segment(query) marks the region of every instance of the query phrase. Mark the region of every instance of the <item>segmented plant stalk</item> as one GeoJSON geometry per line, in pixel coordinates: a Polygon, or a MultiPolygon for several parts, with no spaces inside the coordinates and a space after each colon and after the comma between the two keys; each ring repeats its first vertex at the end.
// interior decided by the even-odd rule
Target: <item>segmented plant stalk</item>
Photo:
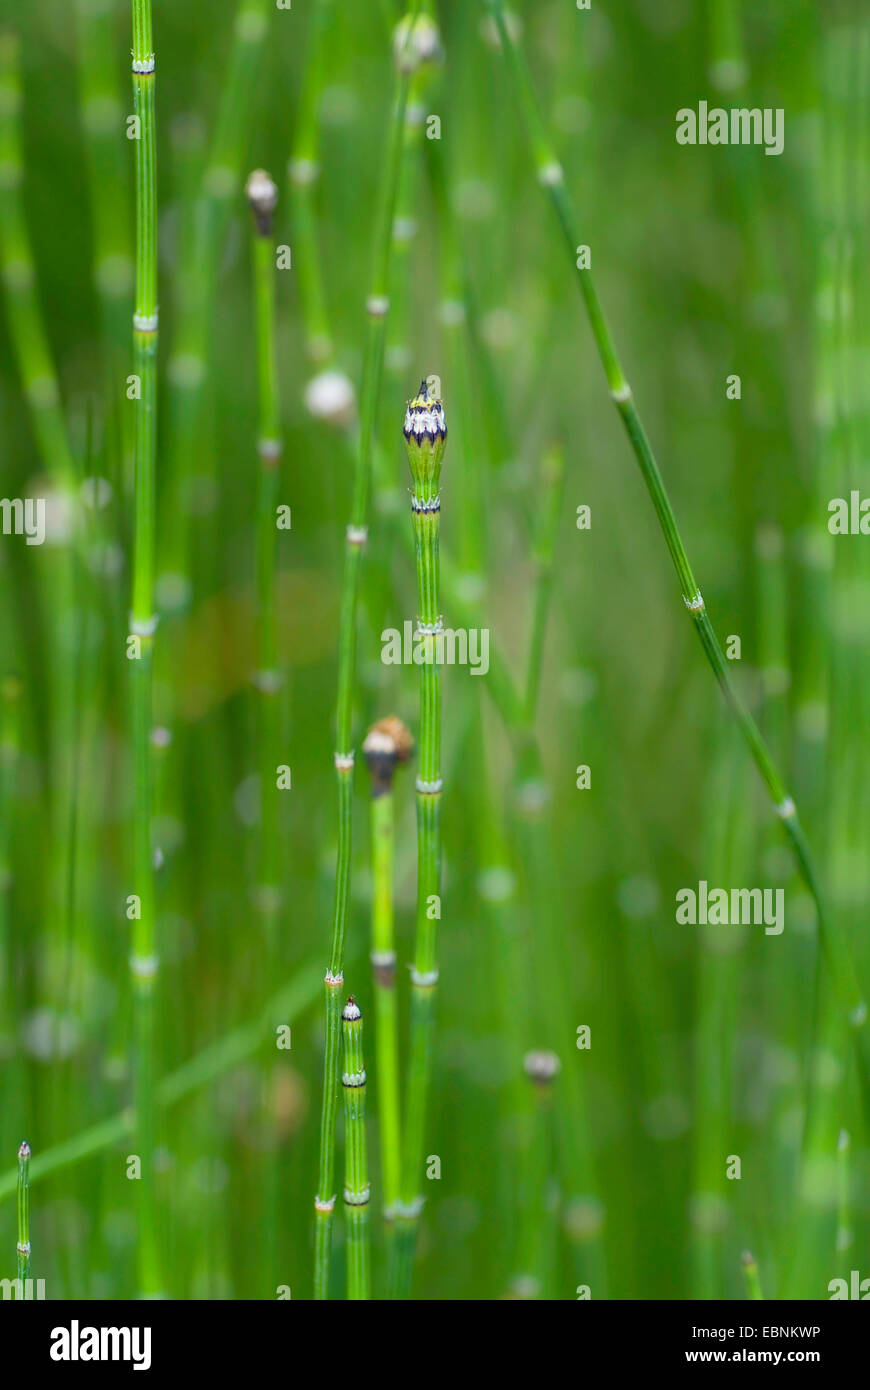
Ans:
{"type": "Polygon", "coordinates": [[[424,380],[416,397],[408,405],[403,426],[413,485],[411,504],[415,544],[418,599],[417,639],[423,654],[420,669],[419,771],[417,779],[417,917],[414,964],[411,973],[411,1032],[403,1152],[401,1202],[397,1216],[397,1239],[391,1290],[394,1297],[408,1297],[416,1233],[423,1202],[422,1187],[427,1101],[431,1069],[431,1051],[437,979],[437,925],[441,915],[440,888],[441,724],[440,633],[444,631],[439,606],[440,475],[447,434],[443,404],[424,380]]]}
{"type": "Polygon", "coordinates": [[[275,269],[272,224],[277,198],[277,185],[260,169],[250,176],[246,190],[254,215],[253,261],[259,394],[259,470],[256,565],[257,583],[258,665],[253,681],[259,694],[258,739],[262,805],[257,902],[264,919],[268,941],[274,946],[274,929],[279,900],[279,879],[276,771],[280,733],[280,709],[278,698],[283,679],[277,665],[275,580],[276,540],[276,510],[282,447],[275,348],[275,269]]]}
{"type": "Polygon", "coordinates": [[[134,444],[134,502],[135,506],[133,580],[130,632],[136,644],[129,649],[134,757],[134,891],[138,901],[138,917],[134,918],[131,966],[135,1008],[135,1077],[138,1155],[140,1160],[138,1253],[140,1289],[144,1297],[158,1296],[162,1290],[157,1239],[154,1176],[154,1000],[158,963],[156,950],[154,875],[151,840],[152,773],[151,750],[153,641],[156,624],[153,608],[155,525],[156,413],[158,319],[155,94],[155,58],[153,46],[151,0],[132,0],[134,112],[138,121],[136,152],[136,297],[133,324],[134,363],[140,394],[136,404],[134,444]]]}
{"type": "Polygon", "coordinates": [[[680,584],[682,595],[716,679],[734,716],[789,839],[802,876],[814,900],[818,916],[820,937],[838,996],[858,1046],[864,1094],[870,1105],[870,1047],[867,1040],[867,1009],[848,944],[837,928],[829,926],[815,865],[794,804],[753,718],[735,687],[685,549],[658,465],[620,362],[594,284],[591,271],[577,254],[580,242],[574,210],[564,182],[564,176],[537,105],[530,74],[506,24],[502,0],[483,0],[496,23],[530,144],[538,180],[550,198],[576,272],[589,321],[612,398],[621,417],[658,518],[680,584]]]}
{"type": "Polygon", "coordinates": [[[393,1229],[392,1223],[400,1196],[401,1150],[398,1013],[394,924],[393,869],[395,844],[393,783],[396,768],[410,758],[413,748],[412,737],[400,720],[391,715],[369,729],[363,748],[372,781],[370,813],[373,890],[371,956],[374,987],[376,1069],[384,1218],[387,1222],[388,1242],[393,1229]]]}
{"type": "MultiPolygon", "coordinates": [[[[334,1141],[338,1078],[340,1003],[349,897],[352,838],[352,781],[354,761],[352,746],[352,716],[356,659],[356,622],[363,546],[366,540],[375,419],[383,365],[386,319],[389,309],[389,281],[391,234],[401,162],[402,136],[410,76],[416,63],[407,35],[397,55],[395,89],[375,241],[372,286],[366,305],[368,317],[360,398],[361,412],[351,518],[347,531],[340,619],[335,765],[338,791],[338,846],[333,920],[328,968],[325,977],[326,1031],[318,1187],[315,1199],[315,1246],[314,1297],[321,1300],[327,1298],[334,1205],[334,1141]]],[[[411,21],[415,19],[418,5],[414,6],[411,21]]]]}
{"type": "Polygon", "coordinates": [[[553,1086],[562,1064],[555,1053],[542,1050],[525,1054],[523,1069],[534,1089],[535,1110],[533,1132],[523,1148],[518,1197],[517,1272],[511,1283],[511,1293],[515,1299],[528,1300],[552,1296],[548,1286],[552,1263],[554,1215],[548,1204],[548,1186],[551,1180],[553,1157],[553,1086]]]}
{"type": "Polygon", "coordinates": [[[342,1077],[346,1124],[345,1142],[346,1154],[344,1199],[347,1223],[347,1295],[349,1300],[364,1300],[370,1297],[369,1186],[365,1124],[366,1077],[362,1041],[362,1015],[351,995],[342,1013],[342,1030],[344,1042],[344,1071],[342,1077]]]}
{"type": "MultiPolygon", "coordinates": [[[[281,899],[278,841],[278,788],[276,784],[280,740],[282,672],[278,668],[276,634],[276,577],[277,505],[282,447],[275,344],[275,271],[273,217],[278,195],[277,186],[264,170],[256,170],[247,181],[246,190],[254,218],[253,265],[259,397],[259,471],[257,513],[256,567],[258,668],[252,679],[257,695],[257,749],[259,768],[261,813],[255,903],[261,917],[263,938],[259,954],[258,989],[263,990],[277,962],[277,925],[281,899]]],[[[264,1291],[274,1286],[278,1215],[279,1177],[277,1155],[271,1150],[263,1189],[265,1230],[263,1244],[264,1291]]],[[[262,1077],[263,1102],[268,1109],[271,1072],[262,1077]]]]}
{"type": "Polygon", "coordinates": [[[25,1294],[24,1283],[31,1277],[30,1204],[30,1169],[31,1149],[27,1142],[23,1140],[18,1151],[17,1218],[17,1276],[19,1297],[24,1298],[25,1294]]]}

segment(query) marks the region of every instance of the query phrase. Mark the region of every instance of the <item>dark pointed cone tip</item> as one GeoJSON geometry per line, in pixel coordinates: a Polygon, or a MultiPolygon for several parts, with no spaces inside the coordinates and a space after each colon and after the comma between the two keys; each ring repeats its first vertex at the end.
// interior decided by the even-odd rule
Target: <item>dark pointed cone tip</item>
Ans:
{"type": "Polygon", "coordinates": [[[31,1155],[31,1149],[27,1141],[22,1141],[18,1151],[18,1155],[19,1159],[28,1159],[31,1155]]]}
{"type": "Polygon", "coordinates": [[[403,434],[408,441],[421,442],[425,439],[432,441],[443,440],[447,437],[446,423],[442,401],[430,390],[428,382],[424,379],[421,383],[418,394],[407,403],[403,434]]]}

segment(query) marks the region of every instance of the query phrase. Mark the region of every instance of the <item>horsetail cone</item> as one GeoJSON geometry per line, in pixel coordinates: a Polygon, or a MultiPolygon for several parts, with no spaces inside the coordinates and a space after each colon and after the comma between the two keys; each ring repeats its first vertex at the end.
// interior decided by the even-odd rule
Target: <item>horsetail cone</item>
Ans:
{"type": "Polygon", "coordinates": [[[425,379],[421,384],[418,394],[407,405],[403,430],[411,473],[419,499],[436,498],[447,433],[445,417],[442,403],[425,379]]]}
{"type": "Polygon", "coordinates": [[[277,204],[278,194],[277,186],[266,171],[259,169],[252,172],[247,181],[245,191],[253,213],[259,236],[267,237],[271,235],[274,210],[277,204]]]}
{"type": "Polygon", "coordinates": [[[409,761],[414,752],[414,742],[410,731],[398,717],[391,715],[380,720],[369,729],[363,744],[363,751],[372,781],[372,797],[376,798],[389,792],[392,788],[393,778],[397,767],[409,761]]]}

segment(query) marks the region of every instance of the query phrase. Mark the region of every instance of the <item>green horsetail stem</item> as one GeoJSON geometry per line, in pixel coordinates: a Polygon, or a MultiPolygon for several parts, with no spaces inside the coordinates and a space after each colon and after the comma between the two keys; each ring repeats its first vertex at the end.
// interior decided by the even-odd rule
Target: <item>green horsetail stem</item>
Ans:
{"type": "Polygon", "coordinates": [[[158,962],[156,950],[154,872],[151,839],[152,774],[151,751],[153,640],[156,626],[153,600],[154,578],[157,360],[158,329],[155,92],[155,56],[153,47],[151,0],[132,0],[134,113],[139,123],[135,142],[136,226],[136,291],[133,330],[134,363],[140,394],[136,404],[134,443],[134,554],[130,631],[138,646],[129,657],[134,758],[134,891],[139,900],[138,917],[134,920],[131,965],[135,1010],[135,1087],[137,1127],[136,1140],[142,1173],[137,1185],[139,1208],[138,1249],[140,1291],[145,1298],[159,1296],[162,1291],[158,1245],[154,1169],[154,999],[158,962]]]}
{"type": "Polygon", "coordinates": [[[533,1088],[534,1110],[532,1133],[523,1148],[522,1165],[519,1180],[519,1214],[517,1238],[518,1261],[517,1272],[511,1282],[511,1295],[518,1300],[531,1300],[549,1296],[555,1214],[548,1204],[548,1187],[551,1182],[554,1153],[553,1130],[553,1085],[561,1069],[561,1062],[555,1052],[536,1050],[525,1054],[522,1070],[533,1088]]]}
{"type": "Polygon", "coordinates": [[[408,403],[403,430],[413,484],[411,504],[416,560],[418,603],[417,633],[423,650],[420,674],[419,770],[417,781],[417,917],[414,964],[411,975],[411,1031],[402,1170],[401,1202],[397,1212],[397,1238],[390,1282],[392,1297],[408,1297],[417,1229],[423,1202],[421,1190],[437,977],[436,928],[441,915],[440,894],[441,844],[440,840],[441,772],[441,685],[438,647],[443,625],[439,607],[440,474],[447,434],[443,405],[424,379],[416,397],[408,403]]]}
{"type": "Polygon", "coordinates": [[[654,507],[679,581],[684,603],[692,618],[703,648],[726,701],[738,725],[788,837],[801,874],[816,906],[820,938],[837,993],[856,1041],[864,1102],[870,1112],[870,1047],[866,1027],[868,1012],[848,943],[836,925],[829,924],[814,860],[792,800],[756,723],[734,685],[681,538],[661,473],[621,364],[596,291],[591,271],[577,253],[580,242],[574,209],[536,98],[530,74],[506,22],[502,0],[481,0],[494,18],[526,131],[539,183],[550,198],[577,276],[590,325],[612,398],[620,415],[654,507]]]}
{"type": "MultiPolygon", "coordinates": [[[[261,978],[266,983],[277,959],[278,921],[282,895],[278,837],[278,789],[276,781],[281,733],[281,692],[284,679],[277,660],[276,621],[276,595],[277,507],[282,447],[275,338],[275,261],[273,218],[278,196],[277,186],[264,170],[254,170],[245,186],[254,221],[253,264],[259,405],[257,528],[256,541],[257,668],[252,677],[257,696],[257,751],[261,809],[255,904],[261,917],[263,941],[259,954],[261,978]]],[[[273,1286],[278,1220],[279,1172],[274,1150],[269,1160],[264,1188],[266,1231],[263,1246],[264,1290],[273,1286]]],[[[263,1080],[268,1105],[268,1078],[263,1080]]]]}
{"type": "Polygon", "coordinates": [[[278,188],[265,171],[256,170],[245,187],[254,217],[253,263],[259,395],[259,477],[257,515],[256,572],[258,647],[258,667],[253,680],[259,694],[258,739],[262,807],[259,876],[256,900],[263,915],[270,949],[274,944],[275,920],[280,899],[276,773],[280,735],[280,707],[278,698],[283,679],[277,663],[275,575],[277,533],[276,510],[282,449],[275,343],[275,264],[272,226],[278,188]]]}
{"type": "Polygon", "coordinates": [[[19,1286],[19,1296],[24,1298],[24,1282],[31,1277],[30,1206],[30,1169],[31,1149],[27,1142],[23,1140],[18,1151],[17,1214],[17,1279],[19,1286]]]}
{"type": "Polygon", "coordinates": [[[370,1255],[369,1210],[370,1188],[368,1173],[365,1121],[366,1078],[362,1041],[362,1015],[351,995],[342,1013],[342,1030],[344,1041],[344,1068],[342,1079],[346,1123],[345,1144],[346,1153],[344,1198],[347,1223],[347,1295],[349,1300],[364,1300],[370,1298],[370,1255]]]}
{"type": "Polygon", "coordinates": [[[338,1082],[340,1003],[350,888],[353,777],[352,718],[356,663],[356,624],[363,548],[366,542],[374,434],[383,365],[386,323],[389,306],[391,235],[401,165],[403,125],[411,73],[422,60],[411,42],[419,4],[417,0],[396,55],[393,105],[377,223],[371,291],[366,302],[368,321],[363,360],[360,420],[351,516],[347,531],[340,615],[335,765],[338,795],[338,844],[333,919],[328,967],[325,976],[326,1036],[318,1182],[315,1204],[314,1296],[319,1300],[327,1299],[334,1209],[334,1143],[338,1082]]]}
{"type": "Polygon", "coordinates": [[[397,1203],[400,1199],[401,1145],[398,1018],[394,921],[393,869],[395,844],[393,783],[396,769],[412,756],[413,741],[409,732],[398,718],[391,715],[372,726],[362,746],[371,777],[372,789],[370,812],[372,873],[373,880],[371,956],[375,1005],[375,1049],[384,1217],[388,1224],[388,1242],[397,1203]]]}

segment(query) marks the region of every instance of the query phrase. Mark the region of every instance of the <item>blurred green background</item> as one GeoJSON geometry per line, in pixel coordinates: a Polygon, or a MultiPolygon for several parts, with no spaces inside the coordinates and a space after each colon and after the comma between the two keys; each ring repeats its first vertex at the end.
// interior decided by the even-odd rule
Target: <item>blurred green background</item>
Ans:
{"type": "MultiPolygon", "coordinates": [[[[868,1267],[867,1140],[847,1043],[819,965],[814,914],[691,631],[652,510],[607,391],[555,227],[535,180],[500,53],[479,3],[445,0],[437,6],[445,57],[420,86],[423,114],[440,116],[440,141],[420,140],[404,195],[418,234],[397,250],[358,650],[357,747],[369,722],[394,711],[417,731],[417,670],[382,664],[380,632],[415,616],[415,589],[402,414],[422,375],[439,374],[450,431],[442,487],[442,546],[461,589],[523,690],[539,580],[534,552],[552,450],[565,462],[535,737],[507,738],[483,677],[452,667],[444,675],[444,872],[440,994],[427,1152],[441,1157],[421,1230],[414,1296],[453,1299],[516,1297],[741,1298],[741,1251],[753,1250],[766,1297],[827,1297],[829,1280],[868,1267]],[[674,894],[704,878],[712,885],[785,889],[785,932],[677,924],[674,894]],[[520,1062],[530,1048],[554,1049],[562,1067],[547,1094],[533,1097],[520,1062]],[[467,310],[460,331],[450,311],[452,266],[467,310]]],[[[190,589],[164,606],[155,650],[158,888],[158,1077],[171,1077],[210,1047],[183,1094],[159,1110],[159,1216],[168,1295],[179,1298],[309,1297],[323,1043],[321,996],[335,873],[334,714],[342,544],[350,506],[353,432],[311,415],[305,387],[326,364],[358,384],[377,197],[390,111],[392,4],[330,3],[322,50],[309,43],[315,3],[155,0],[161,305],[157,575],[186,568],[190,589]],[[254,893],[260,793],[250,672],[254,663],[257,396],[246,175],[266,167],[280,188],[275,231],[293,266],[276,272],[284,450],[279,493],[293,520],[278,542],[282,744],[293,787],[279,796],[282,892],[277,948],[270,948],[254,893]],[[307,100],[315,113],[320,167],[308,236],[287,173],[307,100]],[[318,260],[334,354],[313,361],[305,277],[318,260]],[[290,981],[297,1008],[262,1009],[290,981]],[[274,1028],[292,1023],[292,1049],[276,1050],[274,1028]]],[[[867,235],[870,27],[858,4],[648,0],[538,0],[513,6],[607,311],[718,634],[742,640],[734,675],[769,737],[820,860],[831,903],[868,976],[868,540],[828,535],[827,500],[869,486],[867,235]],[[701,102],[785,110],[785,151],[676,144],[675,112],[701,102]],[[730,374],[741,376],[741,400],[725,398],[730,374]]],[[[119,0],[4,0],[0,255],[0,440],[4,497],[43,496],[59,461],[40,446],[40,380],[14,326],[23,264],[9,190],[16,186],[74,469],[75,601],[60,620],[51,603],[61,542],[32,548],[11,534],[0,545],[3,724],[0,1072],[0,1272],[14,1273],[14,1152],[25,1135],[34,1150],[32,1265],[51,1297],[132,1297],[137,1229],[123,1133],[95,1139],[39,1175],[39,1158],[130,1106],[129,887],[132,790],[124,647],[130,583],[132,200],[128,7],[119,0]],[[22,180],[15,183],[14,129],[20,131],[22,180]]],[[[348,989],[369,1009],[367,772],[358,758],[348,989]]],[[[396,890],[403,1020],[415,900],[413,774],[399,774],[396,890]]],[[[382,1291],[375,1086],[369,1086],[376,1294],[382,1291]]],[[[343,1290],[342,1215],[337,1215],[334,1295],[343,1290]]]]}

